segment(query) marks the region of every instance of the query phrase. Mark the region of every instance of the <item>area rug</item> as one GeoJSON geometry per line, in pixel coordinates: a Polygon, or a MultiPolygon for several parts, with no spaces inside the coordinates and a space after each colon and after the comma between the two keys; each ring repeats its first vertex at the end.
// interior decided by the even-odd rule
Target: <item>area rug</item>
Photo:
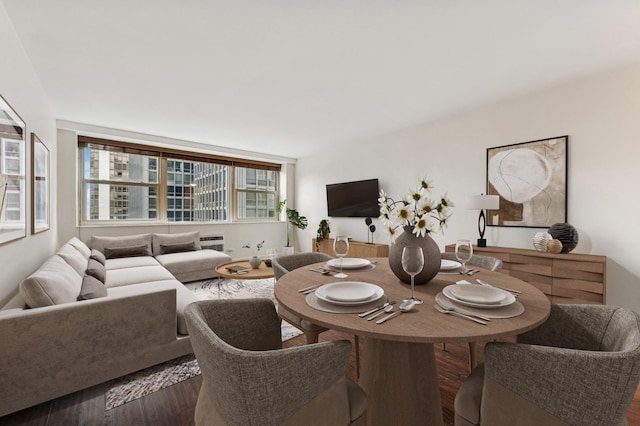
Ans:
{"type": "MultiPolygon", "coordinates": [[[[105,409],[109,410],[201,374],[195,356],[191,354],[112,380],[108,385],[108,389],[105,395],[105,409]]],[[[211,279],[203,281],[185,284],[200,300],[254,298],[268,298],[275,301],[273,292],[274,286],[274,279],[250,280],[211,279]]],[[[288,340],[302,333],[298,329],[283,321],[282,326],[282,341],[288,340]]]]}

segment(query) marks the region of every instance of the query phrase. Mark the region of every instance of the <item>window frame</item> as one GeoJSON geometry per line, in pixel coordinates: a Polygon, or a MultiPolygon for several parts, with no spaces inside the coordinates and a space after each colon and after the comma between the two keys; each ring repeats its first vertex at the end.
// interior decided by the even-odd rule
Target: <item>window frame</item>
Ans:
{"type": "MultiPolygon", "coordinates": [[[[78,135],[78,172],[79,226],[112,225],[116,226],[129,225],[185,224],[220,224],[236,222],[275,222],[279,220],[277,213],[272,217],[238,218],[238,190],[236,184],[236,168],[241,167],[250,169],[271,171],[275,172],[275,191],[267,191],[274,194],[274,200],[277,205],[279,195],[281,178],[280,173],[282,169],[282,164],[223,156],[206,153],[200,153],[168,148],[117,141],[78,135]],[[228,193],[226,220],[194,221],[196,207],[195,198],[192,202],[192,217],[190,221],[169,221],[168,214],[168,168],[166,163],[171,160],[195,163],[211,163],[229,167],[226,186],[228,193]],[[88,184],[99,184],[155,187],[157,196],[156,207],[157,214],[155,219],[90,219],[87,210],[89,206],[88,194],[86,190],[88,184]],[[149,156],[158,158],[157,183],[133,182],[110,180],[95,178],[85,178],[85,172],[84,152],[85,148],[90,148],[113,152],[119,152],[149,156]]],[[[239,192],[248,192],[265,193],[265,191],[243,189],[239,192]]]]}

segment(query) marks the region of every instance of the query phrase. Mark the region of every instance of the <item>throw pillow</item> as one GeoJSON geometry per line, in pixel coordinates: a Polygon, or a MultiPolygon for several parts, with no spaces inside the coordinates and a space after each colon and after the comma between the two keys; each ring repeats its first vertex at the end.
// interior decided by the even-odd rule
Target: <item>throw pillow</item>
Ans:
{"type": "Polygon", "coordinates": [[[160,245],[165,244],[165,245],[176,244],[183,244],[192,242],[195,244],[196,250],[201,250],[200,241],[200,234],[197,230],[193,232],[189,232],[173,234],[152,234],[152,247],[153,255],[157,255],[161,253],[160,245]]]}
{"type": "Polygon", "coordinates": [[[181,252],[195,251],[196,247],[195,242],[188,242],[190,243],[174,244],[160,244],[160,254],[180,253],[181,252]]]}
{"type": "Polygon", "coordinates": [[[93,259],[97,261],[103,265],[105,265],[106,261],[106,257],[105,256],[101,251],[95,249],[91,249],[90,259],[93,259]]]}
{"type": "Polygon", "coordinates": [[[100,281],[101,283],[105,283],[106,277],[106,270],[105,266],[101,264],[101,263],[94,259],[89,259],[88,264],[86,271],[86,274],[94,277],[100,281]]]}
{"type": "Polygon", "coordinates": [[[86,300],[98,298],[107,296],[107,289],[105,285],[93,276],[89,275],[85,275],[83,279],[81,289],[77,300],[86,300]]]}
{"type": "Polygon", "coordinates": [[[118,247],[110,248],[106,247],[104,250],[105,257],[108,259],[127,257],[147,256],[151,256],[148,245],[144,244],[144,245],[125,247],[118,247]]]}

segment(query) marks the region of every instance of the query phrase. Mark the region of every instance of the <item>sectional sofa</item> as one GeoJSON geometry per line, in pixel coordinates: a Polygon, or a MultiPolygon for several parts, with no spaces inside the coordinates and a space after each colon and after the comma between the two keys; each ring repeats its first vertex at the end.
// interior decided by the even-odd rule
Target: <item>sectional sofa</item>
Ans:
{"type": "Polygon", "coordinates": [[[0,416],[145,368],[188,353],[192,351],[184,317],[184,306],[198,299],[181,283],[215,277],[215,266],[232,259],[225,254],[212,250],[200,250],[198,232],[177,234],[145,234],[123,237],[93,237],[89,245],[73,237],[34,272],[20,283],[19,292],[0,312],[0,416]]]}

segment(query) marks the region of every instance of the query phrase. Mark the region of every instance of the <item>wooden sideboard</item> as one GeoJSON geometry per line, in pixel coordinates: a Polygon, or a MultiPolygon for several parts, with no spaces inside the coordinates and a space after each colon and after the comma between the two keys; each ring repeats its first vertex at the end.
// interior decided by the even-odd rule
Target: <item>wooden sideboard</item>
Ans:
{"type": "MultiPolygon", "coordinates": [[[[346,257],[357,258],[388,257],[389,253],[389,247],[385,244],[368,243],[349,240],[349,251],[346,257]]],[[[325,253],[335,257],[333,249],[333,238],[324,239],[319,243],[319,247],[316,249],[316,240],[315,237],[312,241],[312,251],[325,253]]]]}
{"type": "MultiPolygon", "coordinates": [[[[567,253],[556,254],[540,252],[535,250],[498,247],[473,247],[474,254],[497,257],[503,261],[503,268],[501,272],[516,277],[533,285],[545,293],[552,303],[573,303],[606,304],[606,270],[607,256],[567,253]]],[[[447,245],[444,251],[455,252],[455,245],[447,245]]]]}

